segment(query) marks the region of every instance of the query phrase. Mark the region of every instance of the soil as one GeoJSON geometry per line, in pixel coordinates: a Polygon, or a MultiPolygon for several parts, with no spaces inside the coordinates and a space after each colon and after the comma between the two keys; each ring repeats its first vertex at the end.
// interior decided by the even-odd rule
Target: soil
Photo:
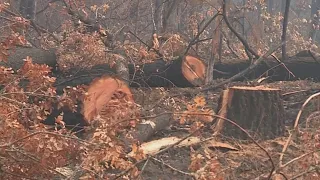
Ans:
{"type": "MultiPolygon", "coordinates": [[[[239,179],[265,179],[272,169],[272,164],[265,152],[251,141],[243,141],[226,137],[221,135],[215,138],[216,141],[226,143],[238,149],[238,151],[231,150],[227,148],[209,147],[205,142],[198,146],[179,148],[172,148],[168,151],[155,157],[157,159],[161,161],[161,163],[151,159],[146,163],[140,165],[140,169],[143,167],[140,178],[145,180],[158,179],[164,180],[183,179],[193,179],[193,177],[188,175],[183,174],[178,171],[189,172],[188,168],[191,162],[191,152],[201,154],[210,162],[209,158],[217,160],[218,164],[216,168],[220,168],[220,172],[216,172],[216,175],[220,173],[224,179],[239,179]],[[176,170],[170,169],[167,165],[173,166],[176,170]]],[[[284,137],[279,137],[273,140],[257,141],[264,149],[268,151],[276,168],[278,167],[280,154],[292,128],[297,115],[302,105],[309,96],[320,91],[320,84],[309,80],[298,81],[276,82],[264,85],[271,88],[278,88],[282,90],[285,110],[285,121],[288,132],[284,137]]],[[[319,112],[320,104],[317,100],[312,100],[306,107],[301,116],[298,136],[293,139],[284,155],[283,164],[310,151],[315,150],[318,146],[318,140],[320,120],[319,112]]],[[[150,110],[145,112],[147,114],[155,114],[165,111],[180,110],[185,110],[186,106],[186,102],[190,101],[196,94],[192,94],[185,96],[178,96],[179,93],[187,91],[189,89],[175,88],[166,89],[162,88],[148,89],[133,89],[136,100],[144,109],[150,110]]],[[[293,162],[280,171],[283,176],[278,174],[274,175],[273,178],[284,179],[284,175],[287,179],[320,179],[315,169],[320,161],[319,154],[314,153],[310,155],[293,162]],[[301,176],[298,175],[304,172],[301,176]]],[[[188,135],[187,128],[173,124],[172,126],[156,134],[152,139],[160,139],[164,137],[176,136],[181,137],[188,135]]],[[[207,106],[216,111],[219,96],[222,89],[217,90],[200,94],[206,98],[207,106]]],[[[234,82],[226,86],[241,85],[247,85],[246,83],[234,82]]],[[[212,132],[208,130],[203,133],[208,137],[212,136],[212,132]]],[[[212,174],[203,179],[217,179],[212,174]]]]}

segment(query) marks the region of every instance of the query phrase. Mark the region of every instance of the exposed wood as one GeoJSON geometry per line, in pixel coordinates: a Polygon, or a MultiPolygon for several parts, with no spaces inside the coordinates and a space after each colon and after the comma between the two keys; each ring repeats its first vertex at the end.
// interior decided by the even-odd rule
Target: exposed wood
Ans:
{"type": "MultiPolygon", "coordinates": [[[[227,118],[233,121],[245,129],[252,135],[260,139],[268,139],[277,137],[284,134],[284,111],[283,102],[281,98],[281,91],[278,89],[274,89],[261,86],[255,87],[232,87],[227,89],[223,91],[219,101],[218,109],[217,114],[222,117],[227,118]]],[[[231,136],[238,139],[248,139],[247,135],[239,129],[231,124],[226,122],[222,119],[218,119],[215,129],[216,132],[220,132],[226,135],[231,136]]]]}
{"type": "Polygon", "coordinates": [[[157,87],[161,86],[168,87],[170,86],[185,87],[199,86],[204,84],[205,72],[206,66],[201,60],[191,56],[185,56],[185,57],[177,59],[168,63],[162,60],[158,60],[154,62],[145,64],[138,68],[135,67],[131,64],[129,67],[130,78],[132,81],[130,85],[133,86],[144,86],[157,87]]]}
{"type": "MultiPolygon", "coordinates": [[[[140,69],[135,68],[133,64],[129,64],[129,78],[130,86],[155,87],[159,86],[166,87],[170,86],[187,87],[199,86],[203,84],[202,80],[206,65],[200,60],[191,56],[185,56],[184,60],[179,58],[168,63],[162,60],[157,60],[151,63],[140,65],[140,69]]],[[[73,68],[65,74],[56,69],[57,64],[54,50],[45,50],[34,48],[17,48],[11,51],[8,59],[8,63],[1,62],[0,65],[10,66],[15,70],[19,69],[23,63],[23,59],[27,56],[31,56],[34,62],[40,64],[46,64],[53,68],[54,74],[57,78],[57,82],[56,84],[58,92],[62,92],[62,88],[66,86],[75,86],[80,84],[84,84],[88,85],[95,78],[105,75],[111,75],[116,74],[116,68],[110,68],[108,64],[97,65],[90,69],[82,69],[78,67],[73,68]]],[[[271,57],[267,59],[262,63],[256,67],[248,74],[237,80],[250,80],[258,78],[261,76],[268,77],[269,80],[290,80],[312,78],[315,80],[320,80],[320,73],[318,73],[320,66],[320,54],[312,53],[314,57],[310,56],[310,53],[306,51],[302,51],[295,56],[287,58],[287,60],[283,62],[288,69],[297,77],[293,78],[283,65],[280,65],[278,61],[271,57]]],[[[229,78],[249,67],[250,63],[248,60],[234,59],[235,60],[225,61],[221,63],[216,63],[215,68],[214,79],[223,78],[229,78]]],[[[123,77],[127,76],[125,72],[123,77]]]]}
{"type": "Polygon", "coordinates": [[[83,102],[83,110],[84,120],[88,122],[89,123],[98,118],[102,118],[103,119],[106,114],[103,113],[104,108],[106,107],[109,101],[113,98],[120,98],[116,95],[118,94],[122,94],[122,98],[129,102],[134,102],[131,92],[128,86],[122,80],[115,78],[107,76],[106,76],[93,80],[88,89],[86,96],[83,102]]]}
{"type": "MultiPolygon", "coordinates": [[[[167,87],[171,86],[184,87],[200,86],[203,82],[202,80],[205,64],[192,62],[193,58],[190,58],[188,62],[192,63],[182,63],[182,59],[176,60],[167,65],[165,61],[159,60],[141,65],[139,69],[134,67],[132,64],[129,64],[130,86],[135,87],[167,87]],[[195,72],[190,71],[196,66],[195,72]],[[183,71],[186,71],[184,76],[183,71]],[[201,77],[197,79],[198,76],[201,77]]],[[[283,62],[286,67],[290,70],[290,72],[274,58],[270,57],[256,67],[249,73],[237,79],[238,80],[253,80],[261,77],[265,77],[269,80],[275,81],[303,79],[311,78],[315,80],[320,80],[320,75],[319,71],[320,65],[319,55],[314,58],[309,56],[299,57],[289,57],[287,61],[283,62]],[[296,76],[294,77],[290,74],[292,73],[296,76]]],[[[112,69],[107,65],[98,65],[89,70],[81,70],[75,69],[69,72],[71,74],[76,71],[78,72],[74,76],[66,78],[65,76],[57,75],[58,86],[58,90],[68,85],[73,86],[81,84],[89,84],[94,78],[99,77],[104,74],[116,74],[114,69],[112,69]]],[[[215,64],[215,68],[214,79],[224,78],[225,79],[229,78],[244,70],[250,66],[250,62],[247,60],[234,60],[215,64]]]]}

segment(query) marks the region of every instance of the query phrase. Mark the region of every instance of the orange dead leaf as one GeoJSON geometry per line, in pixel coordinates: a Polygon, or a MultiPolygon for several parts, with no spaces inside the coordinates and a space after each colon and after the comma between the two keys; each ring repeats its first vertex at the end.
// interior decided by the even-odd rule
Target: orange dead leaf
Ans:
{"type": "Polygon", "coordinates": [[[108,11],[106,10],[108,10],[110,6],[107,4],[105,4],[101,7],[103,7],[103,11],[104,13],[108,11]]]}
{"type": "Polygon", "coordinates": [[[197,107],[204,107],[206,104],[205,98],[201,96],[196,96],[198,97],[194,98],[194,102],[195,102],[197,107]]]}
{"type": "Polygon", "coordinates": [[[153,34],[153,49],[158,50],[160,48],[160,44],[159,43],[157,34],[153,34]]]}
{"type": "Polygon", "coordinates": [[[135,144],[133,144],[132,147],[132,152],[134,155],[133,156],[136,160],[140,160],[145,158],[145,154],[144,154],[142,149],[140,149],[140,147],[135,144]]]}
{"type": "Polygon", "coordinates": [[[63,111],[56,119],[55,117],[55,122],[60,125],[64,128],[65,128],[65,122],[63,120],[63,111]]]}

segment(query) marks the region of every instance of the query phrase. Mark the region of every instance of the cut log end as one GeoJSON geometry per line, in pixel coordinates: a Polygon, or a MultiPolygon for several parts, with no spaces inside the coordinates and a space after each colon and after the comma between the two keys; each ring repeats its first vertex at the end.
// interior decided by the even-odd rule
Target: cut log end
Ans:
{"type": "Polygon", "coordinates": [[[185,56],[183,59],[182,65],[181,70],[182,68],[182,73],[187,80],[193,85],[195,86],[199,86],[204,85],[206,72],[206,66],[203,62],[203,61],[197,58],[190,56],[185,56]]]}
{"type": "Polygon", "coordinates": [[[87,93],[83,103],[83,114],[86,122],[89,123],[99,116],[104,107],[106,106],[111,99],[116,98],[123,98],[127,101],[130,102],[134,102],[132,94],[129,88],[124,81],[120,80],[120,79],[108,76],[103,76],[103,77],[95,79],[90,85],[87,91],[87,93]]]}
{"type": "MultiPolygon", "coordinates": [[[[224,118],[230,119],[239,125],[247,131],[253,136],[262,139],[270,139],[279,136],[283,135],[284,131],[284,112],[283,103],[281,97],[281,92],[279,89],[275,89],[262,86],[252,87],[241,87],[235,86],[223,91],[219,101],[218,111],[218,115],[224,118]]],[[[225,121],[222,119],[218,119],[215,129],[216,132],[220,132],[226,135],[234,137],[240,139],[248,139],[247,135],[240,129],[230,123],[225,121]]]]}

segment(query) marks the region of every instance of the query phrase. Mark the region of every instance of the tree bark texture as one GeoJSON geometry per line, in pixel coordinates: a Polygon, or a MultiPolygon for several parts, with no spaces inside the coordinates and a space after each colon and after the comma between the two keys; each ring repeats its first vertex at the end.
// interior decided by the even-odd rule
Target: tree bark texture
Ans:
{"type": "MultiPolygon", "coordinates": [[[[206,65],[200,60],[191,56],[185,56],[187,57],[177,59],[168,63],[162,60],[158,60],[151,63],[142,64],[139,68],[129,63],[129,84],[132,87],[170,87],[174,86],[181,87],[190,87],[199,86],[203,85],[204,81],[206,65]]],[[[77,69],[79,68],[74,68],[68,71],[68,74],[56,73],[53,75],[57,77],[56,85],[58,93],[62,91],[65,86],[74,86],[82,84],[88,85],[92,80],[105,74],[117,74],[115,69],[110,68],[106,63],[101,65],[97,65],[90,69],[82,70],[77,69]]],[[[127,81],[128,79],[123,79],[127,81]]]]}
{"type": "MultiPolygon", "coordinates": [[[[308,56],[302,57],[294,56],[289,58],[281,64],[273,58],[267,58],[266,60],[250,73],[238,80],[249,80],[256,79],[260,77],[268,77],[269,80],[276,81],[292,80],[305,79],[309,79],[320,80],[320,75],[319,71],[320,65],[320,61],[319,57],[313,58],[308,56]],[[291,71],[289,73],[287,69],[291,71]]],[[[218,64],[215,65],[215,69],[225,73],[218,72],[214,74],[214,79],[220,78],[224,78],[226,79],[231,77],[247,68],[250,64],[250,61],[238,60],[231,61],[218,64]]]]}
{"type": "MultiPolygon", "coordinates": [[[[227,118],[233,121],[239,125],[247,131],[251,135],[256,138],[261,139],[271,139],[284,134],[284,109],[280,91],[279,89],[273,89],[260,86],[261,87],[232,87],[228,89],[223,91],[219,101],[218,109],[217,114],[222,117],[227,118]]],[[[231,136],[238,139],[248,139],[248,136],[240,129],[228,122],[222,119],[218,119],[215,130],[228,136],[231,136]]]]}
{"type": "Polygon", "coordinates": [[[310,17],[312,21],[312,25],[310,26],[310,30],[309,37],[314,41],[318,38],[316,38],[317,36],[317,30],[315,28],[319,23],[320,15],[319,17],[318,12],[320,8],[320,0],[312,0],[311,7],[311,13],[310,17]]]}
{"type": "Polygon", "coordinates": [[[20,0],[19,11],[24,18],[31,20],[35,20],[36,10],[36,0],[20,0]]]}
{"type": "Polygon", "coordinates": [[[289,15],[290,6],[291,0],[286,0],[285,2],[285,6],[284,17],[283,24],[282,35],[281,39],[283,44],[282,47],[282,60],[285,60],[286,58],[286,38],[287,30],[289,15]]]}
{"type": "MultiPolygon", "coordinates": [[[[140,69],[132,64],[129,64],[129,85],[135,87],[166,87],[170,86],[185,87],[192,87],[202,85],[205,73],[206,64],[200,60],[191,56],[187,56],[184,58],[179,58],[168,63],[162,60],[157,60],[153,62],[140,65],[140,69]]],[[[29,56],[33,59],[33,62],[40,64],[46,64],[54,69],[53,72],[53,76],[57,77],[56,84],[58,90],[66,86],[74,86],[82,84],[88,84],[94,79],[103,75],[116,75],[116,69],[111,67],[107,64],[97,65],[90,69],[82,69],[79,67],[75,67],[64,73],[57,69],[57,65],[56,56],[54,50],[45,50],[34,48],[16,48],[15,50],[11,50],[7,63],[1,62],[0,65],[11,67],[15,70],[19,69],[23,64],[23,59],[29,56]]],[[[319,71],[320,65],[320,55],[316,54],[315,53],[313,58],[307,51],[303,51],[294,56],[289,58],[281,64],[272,57],[267,59],[250,73],[244,76],[241,80],[250,80],[262,77],[268,77],[268,79],[272,81],[306,79],[311,78],[315,80],[320,80],[320,75],[319,71]]],[[[226,79],[231,77],[247,68],[250,64],[249,60],[237,59],[226,61],[215,64],[215,71],[212,78],[217,79],[222,78],[226,79]]]]}
{"type": "Polygon", "coordinates": [[[57,57],[54,49],[49,50],[45,50],[37,48],[16,47],[16,48],[9,50],[9,56],[7,62],[0,61],[0,66],[5,66],[10,67],[14,70],[17,70],[22,67],[23,63],[24,63],[23,59],[24,59],[28,56],[32,58],[33,62],[39,64],[46,64],[51,67],[55,69],[57,64],[57,57]]]}

